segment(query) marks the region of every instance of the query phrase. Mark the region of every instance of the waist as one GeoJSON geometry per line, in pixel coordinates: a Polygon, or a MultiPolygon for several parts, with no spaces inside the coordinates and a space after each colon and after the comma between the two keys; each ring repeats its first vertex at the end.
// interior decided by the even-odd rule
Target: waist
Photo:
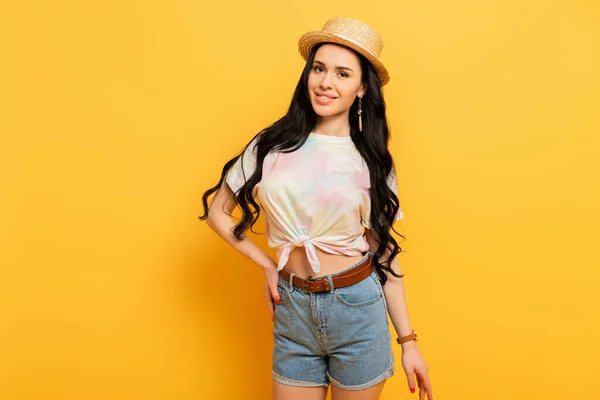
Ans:
{"type": "Polygon", "coordinates": [[[295,247],[290,253],[288,261],[285,266],[286,270],[295,274],[303,278],[308,278],[309,276],[313,278],[340,272],[359,262],[365,255],[352,256],[332,254],[324,252],[318,248],[315,249],[321,265],[321,270],[317,273],[313,271],[307,257],[306,252],[304,247],[295,247]]]}
{"type": "Polygon", "coordinates": [[[320,292],[332,292],[336,288],[340,288],[353,285],[367,278],[374,273],[372,261],[372,254],[366,253],[361,260],[348,268],[338,273],[330,274],[325,276],[313,277],[306,279],[302,278],[291,273],[284,267],[280,272],[280,278],[305,292],[309,292],[313,293],[320,292]]]}

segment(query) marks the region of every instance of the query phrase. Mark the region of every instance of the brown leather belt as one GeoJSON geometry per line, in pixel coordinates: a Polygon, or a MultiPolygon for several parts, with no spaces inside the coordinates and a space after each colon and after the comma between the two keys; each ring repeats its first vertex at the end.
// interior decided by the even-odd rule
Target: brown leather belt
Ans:
{"type": "MultiPolygon", "coordinates": [[[[332,279],[334,288],[349,286],[358,282],[368,277],[373,272],[372,259],[371,254],[366,260],[345,272],[331,277],[332,279]]],[[[298,288],[312,293],[317,292],[330,291],[330,284],[327,276],[316,278],[303,279],[295,274],[291,283],[298,288]]],[[[278,272],[288,283],[291,275],[285,268],[278,272]]]]}

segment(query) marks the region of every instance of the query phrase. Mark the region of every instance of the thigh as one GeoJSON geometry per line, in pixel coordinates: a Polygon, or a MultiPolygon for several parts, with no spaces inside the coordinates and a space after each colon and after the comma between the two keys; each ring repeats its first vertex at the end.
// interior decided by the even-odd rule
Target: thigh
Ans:
{"type": "Polygon", "coordinates": [[[278,286],[278,291],[281,298],[281,304],[275,304],[275,319],[273,327],[273,336],[274,340],[272,373],[273,379],[279,383],[289,386],[300,386],[305,387],[326,386],[330,383],[327,378],[327,360],[312,316],[311,301],[310,295],[291,287],[281,277],[278,286]]]}
{"type": "Polygon", "coordinates": [[[328,377],[332,385],[348,390],[361,390],[375,385],[394,374],[394,359],[391,343],[391,339],[383,290],[378,280],[375,271],[369,277],[353,285],[336,289],[330,300],[328,307],[328,324],[327,331],[328,335],[329,365],[328,377]]]}
{"type": "Polygon", "coordinates": [[[274,380],[273,381],[273,400],[325,400],[327,394],[328,386],[310,387],[290,386],[282,384],[274,380]]]}
{"type": "Polygon", "coordinates": [[[348,390],[342,389],[333,385],[331,386],[332,390],[332,400],[378,400],[385,384],[386,380],[383,381],[373,386],[360,390],[348,390]]]}

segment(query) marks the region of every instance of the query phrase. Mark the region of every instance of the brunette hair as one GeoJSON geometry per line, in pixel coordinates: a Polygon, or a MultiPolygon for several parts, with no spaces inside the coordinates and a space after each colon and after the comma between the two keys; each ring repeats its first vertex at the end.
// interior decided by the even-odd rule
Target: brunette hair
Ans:
{"type": "MultiPolygon", "coordinates": [[[[373,254],[373,264],[380,278],[381,284],[385,284],[387,277],[383,270],[389,271],[392,275],[399,278],[405,276],[396,274],[390,267],[391,262],[402,250],[391,233],[392,230],[402,238],[406,238],[393,228],[394,219],[400,208],[399,199],[387,184],[387,179],[394,166],[393,160],[388,148],[389,134],[386,113],[386,107],[381,88],[380,81],[371,63],[363,56],[349,48],[360,60],[363,80],[367,85],[367,90],[362,99],[362,119],[363,131],[359,132],[357,111],[359,106],[357,100],[352,104],[349,114],[352,141],[368,167],[370,176],[371,227],[379,241],[377,249],[373,254]],[[388,259],[379,261],[387,248],[390,252],[388,259]]],[[[218,183],[203,194],[202,201],[204,211],[199,220],[205,220],[208,215],[208,198],[221,187],[230,169],[244,153],[250,144],[254,142],[256,158],[256,168],[233,198],[242,211],[242,217],[232,231],[238,240],[242,240],[245,232],[253,227],[260,215],[261,208],[252,195],[253,189],[257,183],[261,181],[263,170],[262,165],[265,158],[271,151],[282,152],[293,152],[305,143],[317,120],[317,116],[311,104],[307,86],[308,78],[312,68],[316,51],[323,43],[319,43],[311,50],[295,90],[287,113],[273,124],[256,134],[238,155],[225,163],[218,183]]]]}

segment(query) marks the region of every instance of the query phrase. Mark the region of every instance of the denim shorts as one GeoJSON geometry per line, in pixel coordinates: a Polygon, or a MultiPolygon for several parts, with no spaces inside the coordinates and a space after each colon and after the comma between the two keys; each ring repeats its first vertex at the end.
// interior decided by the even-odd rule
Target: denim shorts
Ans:
{"type": "MultiPolygon", "coordinates": [[[[275,306],[273,365],[273,380],[286,385],[309,387],[334,385],[347,390],[360,390],[374,385],[394,374],[394,358],[391,346],[391,337],[387,316],[387,306],[382,286],[375,270],[367,278],[350,286],[335,288],[330,278],[347,270],[326,276],[330,281],[331,291],[310,293],[294,286],[280,276],[278,286],[281,303],[275,306]]],[[[372,254],[367,253],[363,259],[349,268],[356,266],[372,254]]]]}

